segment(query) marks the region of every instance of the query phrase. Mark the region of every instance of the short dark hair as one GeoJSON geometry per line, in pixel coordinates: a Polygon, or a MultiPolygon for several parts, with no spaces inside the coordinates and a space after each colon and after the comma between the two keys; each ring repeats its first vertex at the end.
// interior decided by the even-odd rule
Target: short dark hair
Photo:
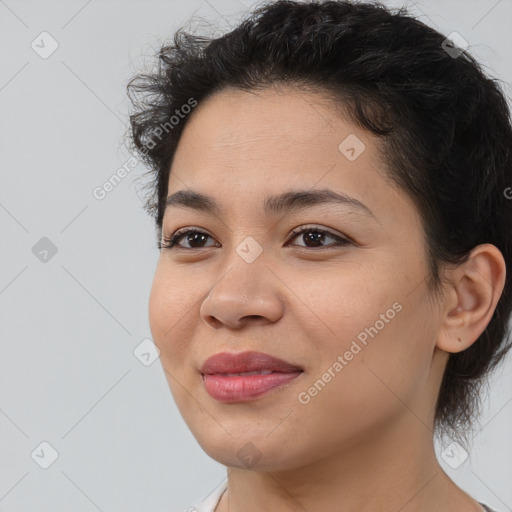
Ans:
{"type": "MultiPolygon", "coordinates": [[[[170,167],[187,118],[172,127],[168,119],[192,99],[200,103],[216,92],[232,87],[245,91],[286,84],[326,93],[342,107],[352,121],[380,138],[382,155],[388,166],[389,177],[412,198],[422,218],[429,266],[428,286],[431,291],[439,291],[442,280],[439,272],[441,263],[463,263],[476,245],[489,242],[501,251],[508,269],[512,268],[512,199],[506,197],[512,183],[512,129],[509,109],[498,79],[487,77],[478,63],[468,52],[447,47],[445,36],[409,15],[405,8],[393,11],[380,3],[353,3],[346,1],[310,2],[282,0],[261,5],[244,18],[235,29],[219,37],[196,35],[180,29],[174,34],[173,42],[160,48],[157,72],[136,75],[126,86],[135,110],[130,117],[132,149],[138,152],[152,174],[151,191],[144,208],[156,219],[157,236],[160,240],[170,167]]],[[[457,435],[471,426],[479,411],[482,379],[501,361],[511,345],[507,326],[512,306],[512,273],[507,272],[504,290],[489,324],[476,342],[462,352],[450,354],[437,401],[434,427],[439,430],[457,435]]]]}

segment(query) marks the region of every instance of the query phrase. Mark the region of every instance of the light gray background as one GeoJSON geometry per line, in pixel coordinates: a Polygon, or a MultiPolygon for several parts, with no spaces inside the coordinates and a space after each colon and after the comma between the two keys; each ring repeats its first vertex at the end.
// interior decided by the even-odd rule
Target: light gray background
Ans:
{"type": "MultiPolygon", "coordinates": [[[[0,0],[0,173],[0,230],[2,243],[0,277],[0,510],[4,512],[118,512],[176,512],[205,496],[225,477],[225,468],[208,457],[196,443],[175,407],[159,360],[146,367],[132,353],[142,340],[151,336],[147,316],[148,296],[158,255],[152,221],[141,208],[142,165],[137,166],[103,201],[93,198],[93,188],[100,186],[130,158],[121,141],[127,127],[126,83],[133,74],[150,63],[154,51],[194,14],[213,22],[220,30],[235,23],[243,11],[255,4],[249,0],[129,1],[46,1],[0,0]],[[44,60],[30,46],[43,30],[49,32],[60,47],[44,60]],[[45,440],[60,454],[48,469],[42,469],[30,455],[45,440]],[[59,251],[44,264],[31,251],[40,238],[48,237],[59,251]]],[[[512,511],[511,469],[512,367],[510,360],[491,382],[491,398],[485,405],[481,431],[476,437],[468,460],[455,470],[442,463],[454,480],[472,495],[503,511],[512,511]]],[[[454,1],[431,0],[414,3],[395,2],[389,5],[407,5],[423,21],[448,34],[457,30],[470,44],[470,51],[495,75],[508,83],[512,82],[512,0],[454,1]]]]}

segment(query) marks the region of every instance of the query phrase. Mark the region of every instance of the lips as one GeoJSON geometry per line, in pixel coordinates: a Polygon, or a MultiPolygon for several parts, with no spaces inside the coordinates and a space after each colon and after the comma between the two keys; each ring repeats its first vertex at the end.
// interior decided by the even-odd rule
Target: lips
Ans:
{"type": "Polygon", "coordinates": [[[251,372],[256,372],[262,374],[267,374],[272,372],[283,373],[290,373],[303,372],[302,368],[294,365],[283,360],[264,353],[252,351],[238,353],[231,353],[225,352],[216,354],[207,359],[201,368],[201,373],[205,375],[212,375],[217,374],[229,376],[235,374],[245,374],[251,372]]]}
{"type": "Polygon", "coordinates": [[[303,373],[303,369],[285,361],[263,353],[250,351],[236,354],[226,352],[217,354],[207,359],[201,369],[202,377],[206,392],[217,401],[224,403],[246,402],[255,400],[272,391],[284,388],[289,385],[303,373]]]}

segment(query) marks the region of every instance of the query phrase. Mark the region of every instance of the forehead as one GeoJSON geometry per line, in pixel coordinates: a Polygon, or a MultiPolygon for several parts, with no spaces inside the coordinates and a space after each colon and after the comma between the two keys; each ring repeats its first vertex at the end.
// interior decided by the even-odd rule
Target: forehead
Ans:
{"type": "Polygon", "coordinates": [[[248,205],[254,201],[263,204],[263,198],[294,188],[306,189],[327,188],[359,200],[376,213],[387,203],[392,209],[398,206],[396,200],[386,201],[386,192],[397,194],[388,183],[385,172],[386,166],[379,153],[379,139],[341,115],[335,104],[323,94],[286,87],[253,92],[226,89],[216,93],[197,106],[187,122],[174,157],[168,184],[168,196],[187,188],[234,203],[239,202],[248,205]]]}
{"type": "Polygon", "coordinates": [[[339,135],[340,126],[332,114],[336,104],[321,92],[314,93],[289,86],[279,86],[255,91],[244,91],[232,88],[228,88],[218,91],[199,104],[190,117],[182,137],[184,140],[192,131],[192,137],[207,144],[210,149],[230,150],[236,151],[240,149],[246,153],[256,147],[261,151],[264,147],[273,152],[277,149],[284,149],[291,147],[296,152],[301,146],[305,150],[314,150],[309,144],[317,144],[317,136],[325,136],[328,129],[339,135]]]}
{"type": "Polygon", "coordinates": [[[268,177],[272,174],[275,178],[308,173],[312,176],[327,172],[334,165],[342,164],[346,173],[363,167],[356,161],[350,162],[340,153],[339,146],[348,136],[364,139],[365,149],[357,159],[368,163],[374,160],[376,139],[334,112],[334,103],[321,94],[303,91],[289,86],[255,91],[243,91],[231,88],[219,91],[199,104],[191,114],[184,129],[173,160],[172,171],[186,171],[189,177],[220,172],[233,178],[247,174],[268,177]]]}

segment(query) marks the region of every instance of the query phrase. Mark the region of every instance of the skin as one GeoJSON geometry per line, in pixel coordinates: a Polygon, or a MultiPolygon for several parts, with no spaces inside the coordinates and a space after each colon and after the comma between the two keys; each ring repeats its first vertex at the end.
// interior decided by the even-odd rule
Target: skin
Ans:
{"type": "Polygon", "coordinates": [[[221,216],[182,207],[168,207],[163,222],[163,237],[169,237],[179,228],[196,227],[211,237],[181,240],[182,250],[162,249],[153,282],[149,305],[150,327],[173,397],[186,423],[206,454],[227,467],[229,485],[215,512],[298,511],[387,511],[416,512],[428,510],[481,511],[480,505],[451,481],[436,460],[432,438],[435,401],[449,353],[464,350],[476,340],[489,322],[504,286],[505,264],[498,248],[488,244],[475,247],[466,265],[446,269],[441,297],[432,297],[426,285],[427,270],[424,233],[418,211],[407,195],[386,178],[386,166],[378,151],[379,140],[338,113],[329,99],[320,93],[281,86],[254,92],[222,90],[196,107],[185,128],[172,165],[167,195],[187,188],[213,196],[225,210],[221,216]],[[291,383],[250,402],[226,404],[214,400],[205,391],[199,369],[206,359],[217,352],[247,350],[262,351],[304,368],[304,372],[291,383]],[[263,213],[263,201],[269,195],[299,188],[327,188],[357,198],[373,212],[373,217],[347,205],[325,204],[269,216],[263,213]],[[309,389],[365,329],[371,326],[397,302],[403,307],[306,405],[299,402],[298,394],[309,389]],[[329,235],[316,247],[302,234],[291,239],[291,231],[310,224],[356,242],[339,247],[329,235]],[[365,143],[365,150],[352,162],[337,147],[351,133],[365,143]],[[247,263],[235,250],[250,235],[264,250],[252,263],[247,263]],[[249,442],[256,461],[249,467],[236,453],[249,442]]]}

